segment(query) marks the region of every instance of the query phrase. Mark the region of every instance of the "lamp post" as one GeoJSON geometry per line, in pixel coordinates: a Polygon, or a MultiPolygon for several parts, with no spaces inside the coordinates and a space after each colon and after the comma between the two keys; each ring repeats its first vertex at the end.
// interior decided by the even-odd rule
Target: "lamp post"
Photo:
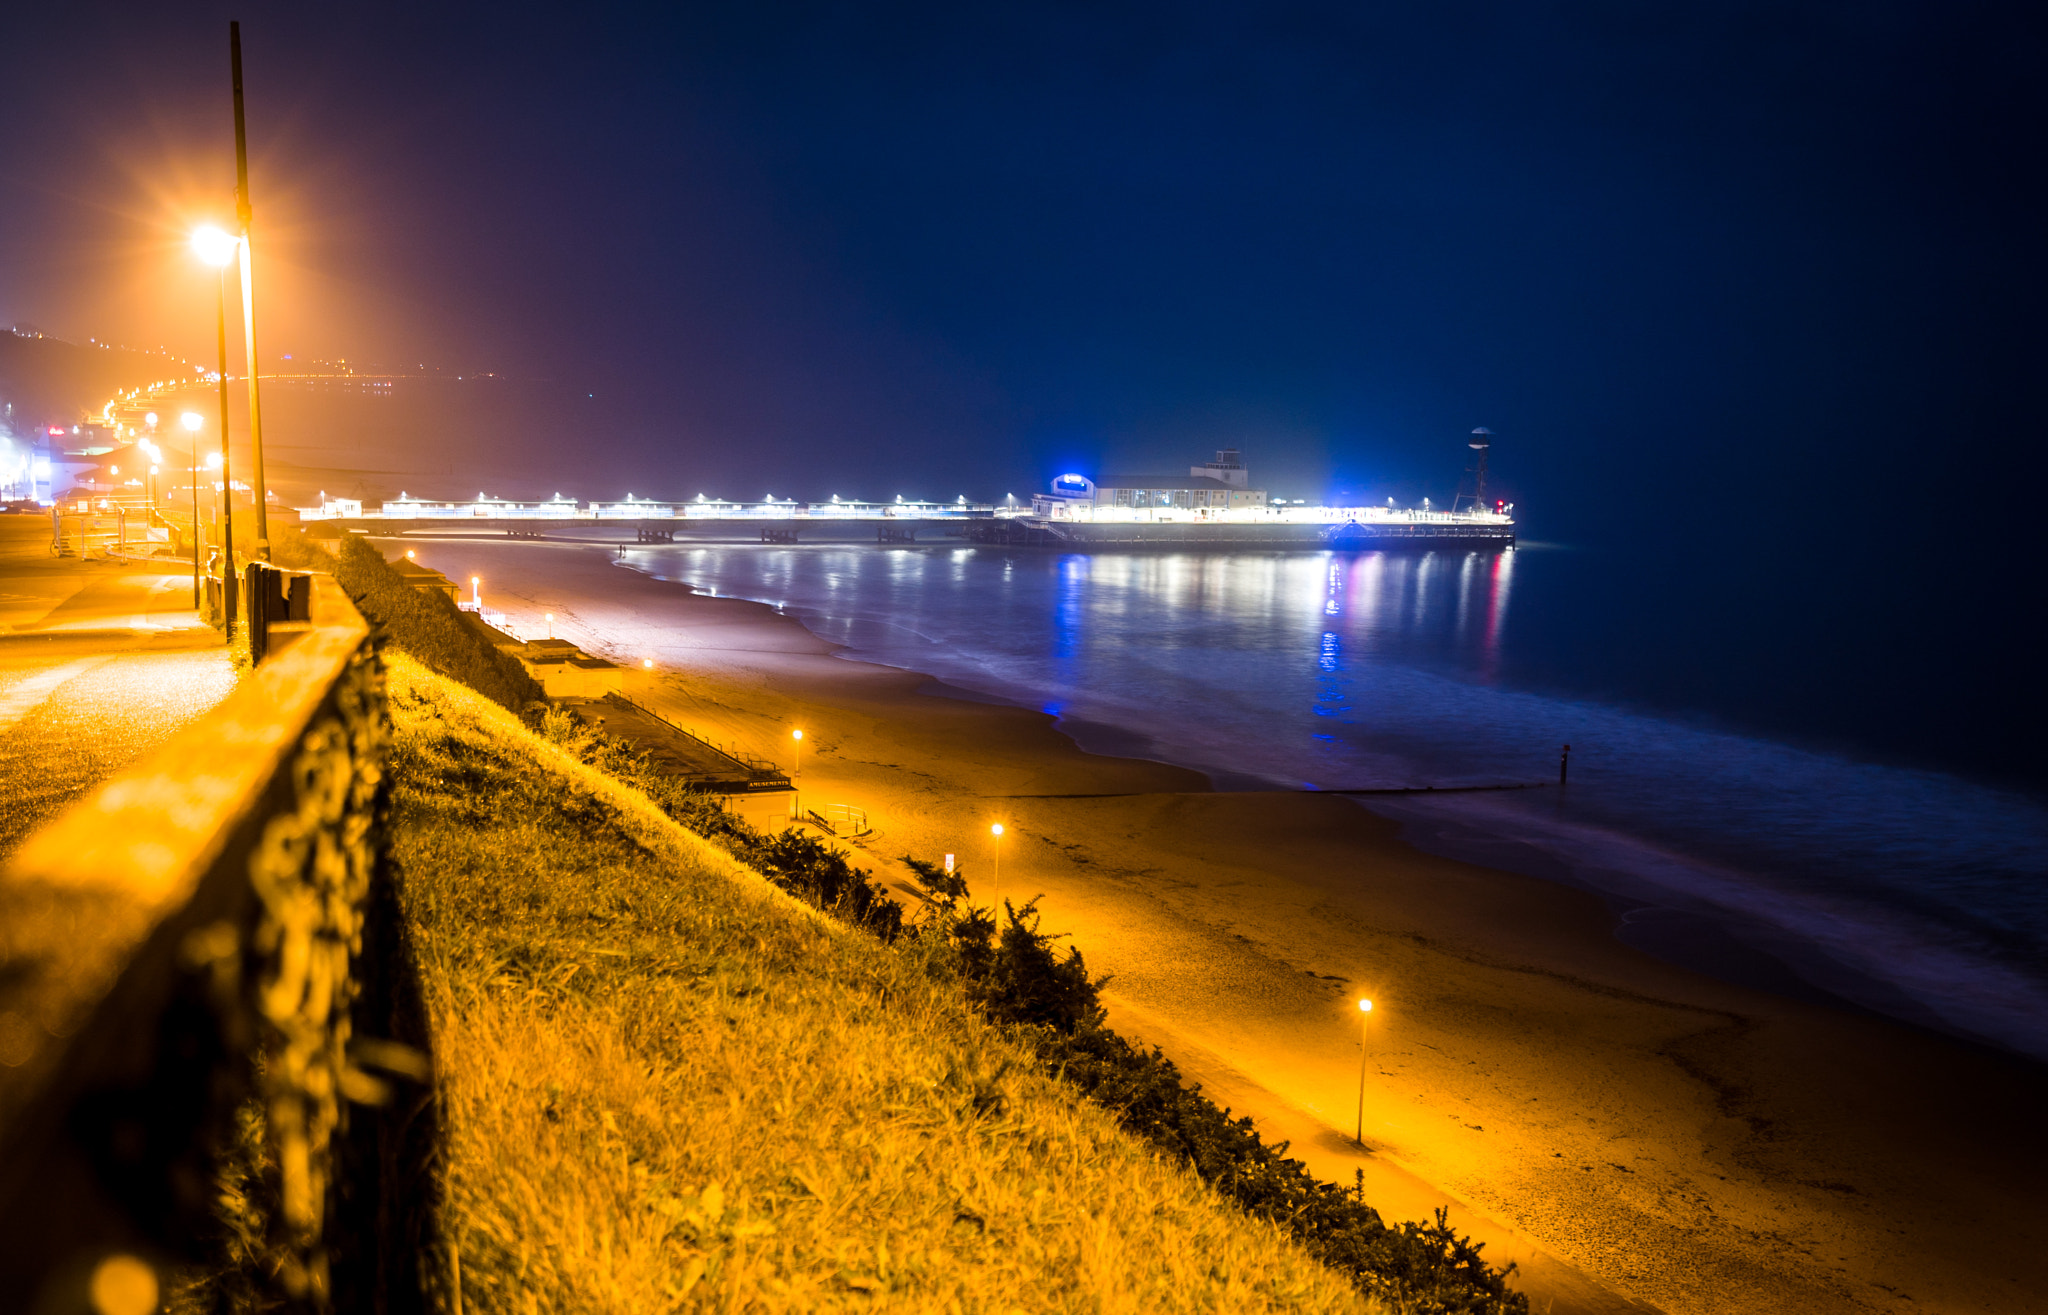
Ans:
{"type": "Polygon", "coordinates": [[[199,473],[201,466],[198,450],[198,432],[203,422],[201,416],[195,412],[184,412],[181,417],[181,423],[188,433],[190,462],[189,477],[191,485],[192,515],[191,544],[193,560],[193,607],[196,612],[200,605],[200,545],[201,541],[199,495],[199,473]]]}
{"type": "Polygon", "coordinates": [[[240,248],[239,241],[217,227],[205,225],[194,233],[191,244],[202,262],[215,266],[218,271],[217,298],[218,415],[220,435],[222,569],[223,573],[223,627],[231,633],[237,615],[232,526],[232,483],[229,441],[227,355],[225,309],[225,282],[227,266],[240,248]]]}
{"type": "MultiPolygon", "coordinates": [[[[1001,841],[1005,831],[1003,824],[998,823],[991,825],[992,846],[992,888],[991,892],[992,906],[999,910],[999,888],[1001,841]]],[[[1000,925],[998,912],[998,934],[1000,934],[1000,925]]]]}
{"type": "Polygon", "coordinates": [[[249,411],[254,471],[256,554],[267,562],[271,556],[267,532],[266,477],[263,454],[258,382],[259,372],[254,310],[251,228],[252,215],[248,177],[241,50],[238,22],[230,21],[230,35],[237,176],[236,205],[239,234],[235,254],[239,254],[249,396],[249,411]]]}
{"type": "Polygon", "coordinates": [[[1362,1020],[1361,1047],[1361,1067],[1360,1071],[1356,1139],[1359,1146],[1363,1148],[1363,1108],[1370,1020],[1373,1003],[1370,999],[1361,999],[1358,1004],[1362,1020]]]}
{"type": "Polygon", "coordinates": [[[801,803],[801,750],[804,734],[801,729],[793,729],[791,733],[794,755],[792,781],[794,791],[793,802],[796,817],[799,821],[803,815],[801,803]]]}

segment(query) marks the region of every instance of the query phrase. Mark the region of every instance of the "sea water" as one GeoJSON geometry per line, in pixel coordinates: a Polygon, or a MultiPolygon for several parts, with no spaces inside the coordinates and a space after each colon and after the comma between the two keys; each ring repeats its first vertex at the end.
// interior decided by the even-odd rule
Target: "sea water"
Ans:
{"type": "Polygon", "coordinates": [[[1716,726],[1710,718],[1533,686],[1540,656],[1518,646],[1517,594],[1556,599],[1572,555],[1523,549],[1504,553],[1070,553],[969,548],[679,546],[630,552],[627,564],[702,591],[771,602],[856,659],[922,671],[972,695],[1045,709],[1087,749],[1155,758],[1207,771],[1220,787],[1354,791],[1362,805],[1401,821],[1408,841],[1432,851],[1595,891],[1618,912],[1620,938],[1657,955],[1737,982],[1870,1011],[2048,1060],[2048,806],[2031,793],[1716,726]],[[1569,784],[1557,784],[1564,744],[1572,745],[1569,784]]]}

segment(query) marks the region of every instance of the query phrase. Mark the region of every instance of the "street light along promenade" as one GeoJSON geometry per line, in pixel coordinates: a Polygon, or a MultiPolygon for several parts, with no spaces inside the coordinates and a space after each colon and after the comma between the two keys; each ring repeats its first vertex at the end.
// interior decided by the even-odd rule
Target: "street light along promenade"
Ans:
{"type": "Polygon", "coordinates": [[[193,609],[199,611],[201,597],[200,573],[201,569],[200,541],[199,474],[201,462],[198,452],[198,433],[204,422],[199,413],[187,411],[181,415],[181,424],[188,431],[190,461],[189,478],[191,487],[192,509],[191,545],[193,561],[193,609]]]}
{"type": "MultiPolygon", "coordinates": [[[[237,606],[232,528],[232,487],[228,416],[228,368],[226,338],[225,285],[227,267],[241,243],[217,227],[209,225],[196,230],[192,238],[193,249],[202,262],[217,268],[217,367],[221,486],[222,623],[231,633],[237,606]]],[[[198,530],[195,511],[195,561],[198,554],[198,530]]],[[[263,500],[259,491],[257,501],[259,508],[263,500]]]]}

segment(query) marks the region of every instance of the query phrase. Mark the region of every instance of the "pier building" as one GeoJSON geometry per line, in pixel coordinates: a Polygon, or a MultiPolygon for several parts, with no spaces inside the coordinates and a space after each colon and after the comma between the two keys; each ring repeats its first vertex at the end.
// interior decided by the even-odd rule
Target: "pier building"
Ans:
{"type": "Polygon", "coordinates": [[[1237,449],[1219,450],[1216,460],[1191,467],[1186,475],[1126,475],[1111,477],[1097,483],[1079,475],[1064,475],[1054,480],[1048,493],[1034,496],[1033,515],[1043,518],[1065,520],[1094,519],[1103,513],[1131,512],[1134,519],[1149,519],[1149,513],[1168,512],[1210,513],[1261,508],[1269,503],[1266,490],[1250,488],[1248,471],[1237,449]]]}

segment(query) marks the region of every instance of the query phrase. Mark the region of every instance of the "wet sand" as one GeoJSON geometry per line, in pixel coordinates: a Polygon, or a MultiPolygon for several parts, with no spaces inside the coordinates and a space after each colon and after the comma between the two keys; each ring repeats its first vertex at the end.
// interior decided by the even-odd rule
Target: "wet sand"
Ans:
{"type": "Polygon", "coordinates": [[[949,697],[919,674],[836,659],[831,646],[762,604],[702,597],[611,564],[606,552],[563,546],[409,540],[423,562],[456,577],[483,574],[488,604],[536,627],[553,611],[558,634],[652,672],[632,676],[634,692],[686,727],[786,763],[792,727],[804,728],[803,800],[866,807],[877,830],[865,847],[879,872],[900,878],[896,856],[959,853],[980,900],[991,896],[990,824],[1003,822],[1002,895],[1042,895],[1047,927],[1070,931],[1096,973],[1109,973],[1113,1025],[1152,1043],[1335,1182],[1365,1171],[1369,1194],[1390,1217],[1417,1217],[1447,1201],[1456,1223],[1523,1267],[1536,1310],[1700,1312],[2037,1311],[2048,1307],[2048,1210],[2038,1198],[2048,1164],[2048,1072],[1876,1019],[1724,984],[1622,946],[1599,900],[1549,883],[1426,855],[1402,843],[1396,826],[1337,796],[1275,792],[1213,793],[1199,774],[1161,764],[1083,754],[1039,712],[949,697]],[[1364,1152],[1355,1144],[1363,1058],[1364,1152]],[[1354,1002],[1375,1000],[1368,1034],[1354,1002]]]}

